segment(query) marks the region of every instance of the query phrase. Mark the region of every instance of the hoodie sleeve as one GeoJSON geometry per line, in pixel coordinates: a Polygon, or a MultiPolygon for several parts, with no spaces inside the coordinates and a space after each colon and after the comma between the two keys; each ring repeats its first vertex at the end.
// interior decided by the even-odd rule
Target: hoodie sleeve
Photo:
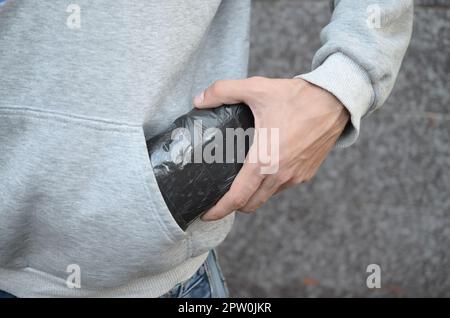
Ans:
{"type": "Polygon", "coordinates": [[[351,121],[338,141],[336,146],[345,147],[354,143],[358,138],[361,118],[383,105],[392,90],[403,58],[410,40],[412,31],[413,9],[413,0],[334,0],[332,4],[333,13],[331,21],[321,32],[322,47],[318,50],[313,59],[312,66],[313,72],[297,76],[328,91],[337,97],[348,110],[351,116],[351,121]]]}

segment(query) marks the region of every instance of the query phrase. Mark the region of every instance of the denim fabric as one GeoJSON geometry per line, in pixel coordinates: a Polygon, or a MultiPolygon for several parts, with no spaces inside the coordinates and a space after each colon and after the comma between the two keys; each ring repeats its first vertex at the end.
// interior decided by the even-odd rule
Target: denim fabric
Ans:
{"type": "Polygon", "coordinates": [[[160,298],[225,298],[229,296],[229,294],[224,277],[218,262],[217,252],[215,250],[211,250],[205,262],[193,276],[185,282],[178,284],[167,293],[160,298]]]}
{"type": "MultiPolygon", "coordinates": [[[[0,299],[9,298],[16,298],[15,296],[8,293],[0,290],[0,299]]],[[[1,0],[0,1],[1,3],[1,0]]]]}
{"type": "MultiPolygon", "coordinates": [[[[160,298],[224,298],[228,297],[228,291],[225,280],[218,262],[217,254],[215,250],[211,250],[205,262],[191,278],[184,282],[176,285],[174,288],[160,298]]],[[[15,298],[15,296],[0,290],[0,298],[15,298]]]]}

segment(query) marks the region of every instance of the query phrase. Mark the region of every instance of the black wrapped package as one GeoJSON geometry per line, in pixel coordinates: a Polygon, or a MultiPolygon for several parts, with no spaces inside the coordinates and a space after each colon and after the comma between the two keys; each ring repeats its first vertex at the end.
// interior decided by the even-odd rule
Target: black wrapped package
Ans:
{"type": "Polygon", "coordinates": [[[184,230],[195,220],[215,204],[229,189],[234,179],[241,168],[252,141],[253,137],[254,118],[248,106],[244,104],[237,104],[233,105],[226,105],[212,109],[194,109],[178,118],[173,123],[166,131],[147,140],[147,146],[154,173],[160,190],[167,206],[179,226],[184,230]]]}

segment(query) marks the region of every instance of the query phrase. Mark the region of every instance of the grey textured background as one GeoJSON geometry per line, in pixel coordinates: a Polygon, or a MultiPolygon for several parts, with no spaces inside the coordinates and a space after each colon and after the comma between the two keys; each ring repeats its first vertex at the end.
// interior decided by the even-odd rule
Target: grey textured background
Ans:
{"type": "MultiPolygon", "coordinates": [[[[238,215],[234,229],[220,249],[222,265],[232,296],[251,297],[340,297],[345,296],[376,297],[380,296],[395,297],[450,296],[450,25],[450,0],[423,0],[416,1],[414,35],[395,88],[387,103],[382,109],[363,121],[361,137],[355,146],[333,152],[315,178],[308,184],[288,190],[274,198],[254,215],[238,215]],[[372,263],[380,264],[382,271],[382,289],[372,291],[366,287],[366,266],[372,263]]],[[[329,1],[253,0],[250,74],[272,77],[290,77],[309,70],[313,54],[320,47],[319,32],[330,18],[329,1]]]]}

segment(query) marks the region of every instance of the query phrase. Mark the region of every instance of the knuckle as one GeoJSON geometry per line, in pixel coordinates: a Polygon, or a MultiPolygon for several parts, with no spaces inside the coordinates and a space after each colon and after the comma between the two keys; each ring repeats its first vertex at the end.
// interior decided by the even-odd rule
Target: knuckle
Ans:
{"type": "Polygon", "coordinates": [[[244,207],[239,210],[239,211],[244,213],[247,214],[251,214],[256,212],[256,209],[255,209],[251,207],[244,207]]]}
{"type": "Polygon", "coordinates": [[[243,207],[246,203],[246,199],[245,197],[241,195],[237,195],[233,200],[233,205],[237,208],[243,207]]]}
{"type": "Polygon", "coordinates": [[[217,80],[210,86],[210,90],[212,94],[216,95],[220,95],[223,89],[223,80],[217,80]]]}
{"type": "Polygon", "coordinates": [[[303,178],[304,182],[308,182],[312,180],[314,177],[315,173],[310,173],[303,178]]]}
{"type": "Polygon", "coordinates": [[[255,199],[252,199],[251,202],[248,203],[240,209],[242,211],[246,213],[254,213],[270,199],[270,195],[269,195],[255,199]]]}
{"type": "Polygon", "coordinates": [[[297,177],[293,179],[293,184],[296,185],[303,183],[305,180],[303,177],[297,177]]]}
{"type": "Polygon", "coordinates": [[[253,76],[248,79],[251,81],[257,83],[259,83],[265,80],[265,78],[261,76],[253,76]]]}
{"type": "Polygon", "coordinates": [[[249,77],[249,82],[251,85],[251,89],[256,93],[260,93],[260,94],[266,91],[267,87],[267,83],[268,79],[260,76],[255,76],[250,78],[249,77]]]}
{"type": "Polygon", "coordinates": [[[290,180],[291,178],[291,176],[287,174],[281,174],[279,175],[278,175],[276,179],[277,179],[277,184],[280,185],[284,184],[290,180]]]}
{"type": "Polygon", "coordinates": [[[269,196],[265,197],[263,199],[259,200],[257,206],[258,208],[265,204],[269,199],[271,197],[269,196]]]}

